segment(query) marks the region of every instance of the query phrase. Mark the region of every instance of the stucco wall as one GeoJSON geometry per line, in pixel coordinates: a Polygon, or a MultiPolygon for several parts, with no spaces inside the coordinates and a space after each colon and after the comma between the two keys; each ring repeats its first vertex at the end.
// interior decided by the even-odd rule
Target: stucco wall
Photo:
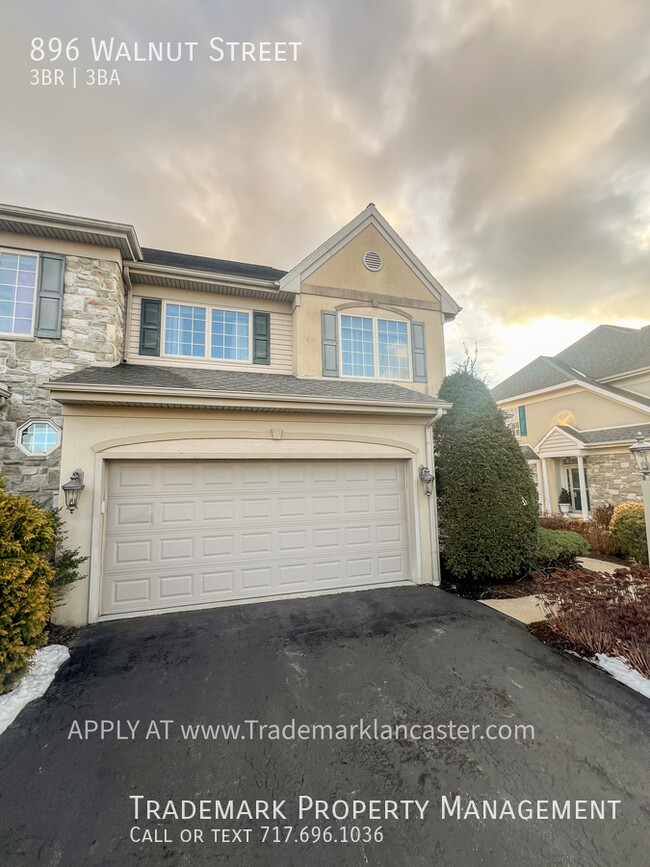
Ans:
{"type": "Polygon", "coordinates": [[[645,372],[645,373],[623,379],[617,380],[611,384],[645,396],[650,397],[650,372],[645,372]]]}
{"type": "Polygon", "coordinates": [[[445,358],[443,320],[440,303],[397,252],[389,245],[375,228],[370,226],[345,245],[302,282],[300,304],[294,314],[295,367],[297,375],[322,376],[321,321],[320,310],[335,310],[349,304],[358,304],[353,308],[346,308],[344,312],[373,317],[400,318],[385,308],[390,307],[407,315],[403,318],[425,323],[429,382],[425,383],[403,382],[397,383],[430,394],[436,394],[445,373],[445,358]],[[363,253],[372,250],[382,255],[383,265],[380,271],[370,272],[362,262],[363,253]]]}
{"type": "Polygon", "coordinates": [[[526,406],[527,436],[519,438],[521,443],[533,446],[556,424],[566,424],[581,430],[619,426],[650,421],[650,411],[629,407],[619,402],[581,388],[558,391],[521,401],[499,404],[502,410],[514,410],[516,419],[516,408],[521,405],[526,406]]]}
{"type": "MultiPolygon", "coordinates": [[[[0,340],[0,378],[11,390],[11,395],[0,409],[0,463],[8,490],[28,494],[49,505],[56,505],[59,491],[59,475],[60,447],[46,456],[25,454],[16,444],[17,429],[30,419],[50,419],[60,427],[62,423],[61,405],[53,400],[44,385],[46,381],[91,365],[113,365],[122,359],[124,332],[124,293],[119,255],[107,254],[107,258],[89,258],[78,253],[87,249],[80,245],[48,245],[46,249],[66,253],[66,260],[61,339],[32,338],[0,340]]],[[[30,239],[31,248],[23,238],[19,248],[33,250],[45,249],[30,239]]],[[[8,246],[7,237],[0,239],[0,246],[8,246]]],[[[13,248],[19,247],[16,240],[10,238],[13,248]]],[[[99,253],[99,248],[90,248],[90,252],[99,253]]]]}
{"type": "Polygon", "coordinates": [[[102,526],[101,508],[104,460],[112,458],[229,458],[355,458],[386,457],[408,460],[407,476],[411,490],[409,524],[414,553],[412,558],[413,580],[431,583],[432,575],[430,501],[426,498],[423,485],[415,479],[418,465],[426,462],[425,421],[383,416],[325,415],[306,415],[283,413],[217,412],[171,409],[68,406],[66,410],[62,470],[65,475],[78,466],[84,470],[86,487],[77,511],[66,520],[70,543],[92,558],[88,566],[90,577],[73,586],[54,617],[58,622],[80,624],[87,621],[90,583],[98,587],[102,553],[101,548],[102,526]]]}

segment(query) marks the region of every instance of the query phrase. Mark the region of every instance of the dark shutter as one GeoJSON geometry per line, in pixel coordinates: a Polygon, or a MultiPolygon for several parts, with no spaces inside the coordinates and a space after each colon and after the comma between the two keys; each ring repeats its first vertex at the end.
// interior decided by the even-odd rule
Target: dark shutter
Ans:
{"type": "Polygon", "coordinates": [[[141,303],[140,338],[139,355],[160,356],[161,312],[162,303],[160,299],[148,299],[142,298],[141,303]]]}
{"type": "Polygon", "coordinates": [[[428,381],[427,368],[425,334],[425,324],[421,322],[411,322],[411,329],[412,358],[413,376],[413,381],[420,382],[424,382],[428,381]]]}
{"type": "Polygon", "coordinates": [[[253,314],[253,364],[270,365],[270,313],[254,311],[253,314]]]}
{"type": "Polygon", "coordinates": [[[520,435],[523,437],[527,436],[527,431],[526,410],[525,406],[519,406],[518,409],[519,422],[520,430],[520,435]]]}
{"type": "Polygon", "coordinates": [[[65,256],[49,253],[41,253],[40,258],[40,270],[37,293],[34,334],[36,337],[57,338],[61,337],[61,327],[64,286],[65,256]]]}
{"type": "Polygon", "coordinates": [[[335,312],[321,311],[322,329],[322,370],[323,376],[335,376],[339,376],[338,365],[337,315],[335,312]]]}

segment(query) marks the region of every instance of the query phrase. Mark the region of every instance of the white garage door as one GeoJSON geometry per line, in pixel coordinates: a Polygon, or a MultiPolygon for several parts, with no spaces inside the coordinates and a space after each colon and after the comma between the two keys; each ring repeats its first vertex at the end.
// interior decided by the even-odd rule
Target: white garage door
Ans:
{"type": "Polygon", "coordinates": [[[409,579],[409,565],[403,461],[351,461],[170,461],[110,461],[107,486],[106,527],[100,609],[102,615],[148,611],[280,595],[375,586],[409,579]]]}

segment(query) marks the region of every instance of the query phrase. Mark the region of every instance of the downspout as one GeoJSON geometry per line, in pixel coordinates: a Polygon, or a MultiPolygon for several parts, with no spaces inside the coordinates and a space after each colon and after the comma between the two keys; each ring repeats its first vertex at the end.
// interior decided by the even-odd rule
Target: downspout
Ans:
{"type": "MultiPolygon", "coordinates": [[[[428,497],[429,503],[429,512],[430,540],[432,557],[433,583],[434,586],[440,586],[441,582],[441,573],[438,528],[437,501],[437,496],[435,482],[434,478],[432,494],[428,497]]],[[[425,429],[426,443],[426,451],[427,465],[435,477],[434,453],[433,444],[433,427],[443,414],[444,410],[440,407],[432,420],[427,424],[425,429]]]]}

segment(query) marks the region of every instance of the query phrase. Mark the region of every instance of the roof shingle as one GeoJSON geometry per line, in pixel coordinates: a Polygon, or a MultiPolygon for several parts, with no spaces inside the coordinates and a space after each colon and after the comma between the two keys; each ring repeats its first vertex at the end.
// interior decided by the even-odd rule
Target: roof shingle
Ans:
{"type": "Polygon", "coordinates": [[[66,385],[75,386],[105,386],[148,389],[202,391],[247,394],[254,396],[284,396],[329,399],[355,400],[367,402],[411,404],[435,409],[443,403],[436,398],[408,388],[390,383],[370,381],[347,381],[335,379],[311,379],[288,375],[224,370],[141,365],[123,363],[112,367],[89,367],[53,380],[55,387],[66,385]]]}
{"type": "Polygon", "coordinates": [[[495,400],[499,401],[574,381],[597,386],[619,397],[625,397],[650,406],[650,398],[599,380],[604,377],[615,376],[628,371],[639,370],[650,366],[650,325],[638,330],[605,325],[595,329],[579,341],[553,357],[541,356],[493,388],[491,393],[495,400]]]}
{"type": "Polygon", "coordinates": [[[151,248],[142,248],[143,258],[143,263],[185,270],[202,271],[208,273],[272,281],[279,281],[287,272],[272,267],[181,253],[151,248]]]}

